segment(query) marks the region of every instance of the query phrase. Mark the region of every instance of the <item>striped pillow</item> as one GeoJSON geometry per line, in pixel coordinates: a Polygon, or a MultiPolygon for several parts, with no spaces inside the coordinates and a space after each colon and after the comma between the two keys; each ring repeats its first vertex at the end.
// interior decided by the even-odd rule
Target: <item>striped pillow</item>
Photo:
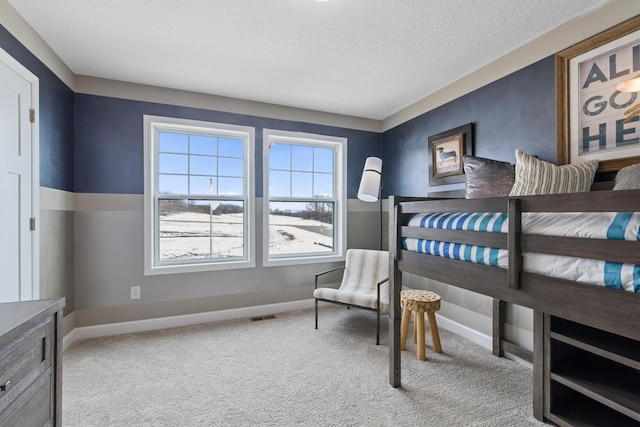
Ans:
{"type": "Polygon", "coordinates": [[[586,192],[590,190],[598,165],[598,160],[592,160],[570,165],[558,166],[548,162],[540,160],[519,150],[516,150],[515,182],[509,196],[518,196],[586,192]]]}

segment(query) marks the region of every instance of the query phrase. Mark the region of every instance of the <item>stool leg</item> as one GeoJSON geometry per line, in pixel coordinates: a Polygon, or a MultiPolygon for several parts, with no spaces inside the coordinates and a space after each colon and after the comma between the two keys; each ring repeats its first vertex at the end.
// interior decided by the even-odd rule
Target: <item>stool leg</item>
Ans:
{"type": "Polygon", "coordinates": [[[413,336],[413,340],[414,344],[417,344],[417,312],[418,311],[414,312],[414,327],[413,332],[414,332],[413,336]]]}
{"type": "Polygon", "coordinates": [[[428,311],[427,315],[429,323],[429,327],[431,331],[432,338],[434,350],[437,353],[442,353],[442,349],[440,340],[439,333],[437,326],[435,314],[434,312],[428,311]]]}
{"type": "Polygon", "coordinates": [[[420,360],[426,360],[425,338],[424,319],[424,311],[417,311],[415,314],[415,326],[417,337],[417,358],[420,360]]]}
{"type": "Polygon", "coordinates": [[[403,312],[403,315],[401,323],[401,350],[405,350],[406,348],[406,344],[407,336],[410,324],[411,312],[412,311],[406,308],[405,308],[403,312]]]}

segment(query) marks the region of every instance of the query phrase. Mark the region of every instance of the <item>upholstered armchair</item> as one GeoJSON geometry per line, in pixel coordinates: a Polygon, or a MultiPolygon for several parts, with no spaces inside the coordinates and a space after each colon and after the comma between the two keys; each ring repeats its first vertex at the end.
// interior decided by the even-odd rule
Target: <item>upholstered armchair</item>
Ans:
{"type": "Polygon", "coordinates": [[[388,286],[389,268],[389,255],[387,251],[356,249],[347,250],[345,265],[320,272],[315,275],[315,287],[313,295],[315,299],[315,328],[318,329],[318,301],[322,301],[377,312],[377,325],[376,344],[379,344],[380,334],[380,315],[389,313],[389,290],[388,286]],[[342,279],[339,288],[325,287],[318,287],[318,280],[321,276],[344,268],[342,279]]]}

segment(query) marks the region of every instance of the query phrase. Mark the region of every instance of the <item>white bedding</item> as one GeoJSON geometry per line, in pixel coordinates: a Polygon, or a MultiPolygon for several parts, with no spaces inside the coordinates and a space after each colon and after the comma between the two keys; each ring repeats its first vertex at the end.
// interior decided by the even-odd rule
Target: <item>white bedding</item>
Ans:
{"type": "MultiPolygon", "coordinates": [[[[522,233],[601,239],[610,239],[640,241],[640,213],[524,213],[522,217],[522,233]]],[[[529,272],[581,282],[640,293],[640,265],[626,264],[616,262],[543,254],[523,253],[523,270],[529,272]]],[[[508,250],[412,238],[402,238],[403,247],[407,250],[503,268],[508,267],[508,250]]],[[[413,215],[407,225],[415,227],[480,231],[506,233],[508,229],[508,215],[504,213],[431,213],[413,215]]]]}

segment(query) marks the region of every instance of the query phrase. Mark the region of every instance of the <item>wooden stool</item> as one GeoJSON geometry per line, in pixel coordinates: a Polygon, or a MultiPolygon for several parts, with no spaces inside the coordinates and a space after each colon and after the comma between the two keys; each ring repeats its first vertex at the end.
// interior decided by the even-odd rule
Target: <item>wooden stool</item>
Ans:
{"type": "Polygon", "coordinates": [[[411,319],[411,311],[415,312],[414,327],[414,341],[417,341],[417,358],[420,360],[426,360],[425,344],[424,315],[426,311],[433,342],[434,351],[438,353],[442,353],[441,345],[435,316],[435,312],[440,309],[441,299],[439,295],[429,291],[412,289],[401,291],[401,298],[400,305],[404,309],[401,324],[401,350],[406,350],[406,341],[411,319]]]}

